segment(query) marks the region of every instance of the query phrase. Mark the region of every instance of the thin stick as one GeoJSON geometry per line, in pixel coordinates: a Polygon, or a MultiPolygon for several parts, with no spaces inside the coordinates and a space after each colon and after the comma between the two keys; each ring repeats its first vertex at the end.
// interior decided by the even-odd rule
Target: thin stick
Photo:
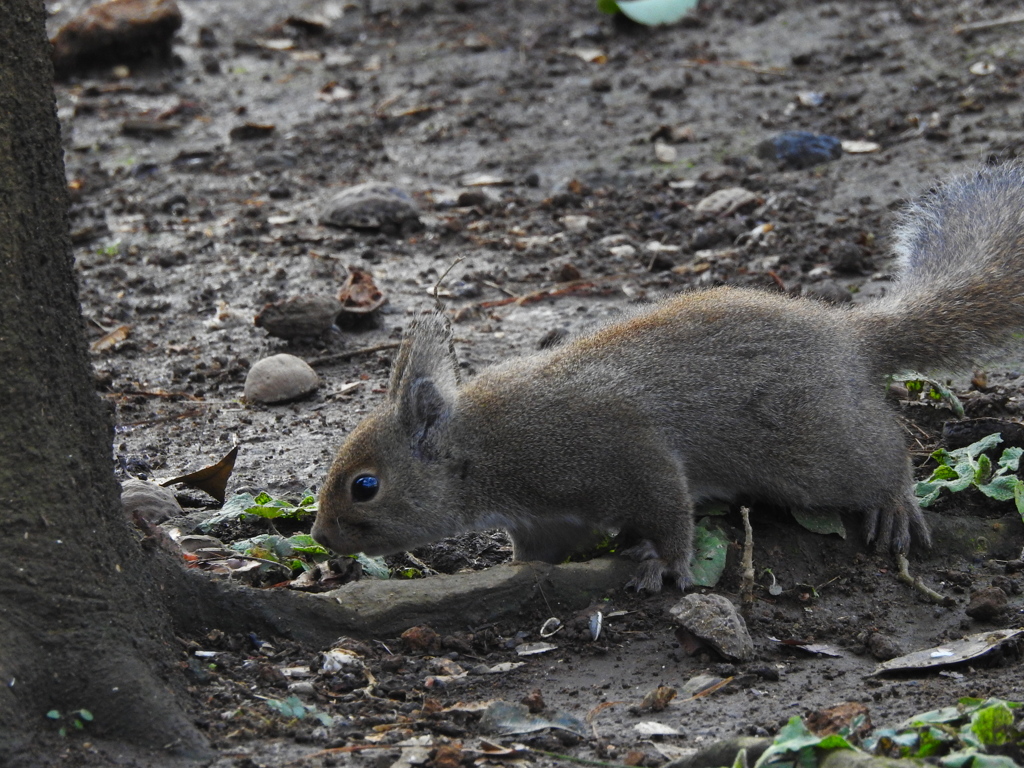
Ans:
{"type": "Polygon", "coordinates": [[[1016,15],[1006,16],[999,19],[981,21],[954,26],[953,30],[955,34],[961,34],[965,32],[994,28],[995,27],[1024,23],[1024,14],[1014,14],[1016,15]]]}
{"type": "Polygon", "coordinates": [[[749,516],[749,508],[743,506],[740,510],[745,532],[745,539],[742,559],[741,588],[740,592],[741,598],[741,612],[748,616],[753,604],[754,570],[752,559],[753,545],[753,534],[749,516]]]}
{"type": "Polygon", "coordinates": [[[931,589],[924,584],[919,577],[917,578],[912,577],[909,572],[909,563],[904,554],[898,554],[897,559],[899,570],[898,576],[899,580],[913,587],[924,595],[931,601],[947,607],[955,605],[955,601],[951,597],[945,596],[931,589]]]}
{"type": "Polygon", "coordinates": [[[440,276],[433,287],[432,293],[438,312],[443,311],[444,308],[439,299],[439,287],[453,268],[465,260],[466,256],[460,256],[454,260],[440,276]]]}
{"type": "Polygon", "coordinates": [[[359,349],[327,355],[312,359],[308,361],[311,366],[316,366],[329,365],[338,362],[346,361],[358,356],[372,354],[378,352],[397,348],[401,346],[401,342],[388,342],[373,346],[359,349]]]}

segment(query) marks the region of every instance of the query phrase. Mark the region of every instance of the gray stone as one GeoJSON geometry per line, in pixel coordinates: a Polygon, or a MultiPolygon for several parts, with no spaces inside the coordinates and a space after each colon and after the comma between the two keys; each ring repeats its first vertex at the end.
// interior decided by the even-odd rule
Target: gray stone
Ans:
{"type": "Polygon", "coordinates": [[[136,513],[151,523],[160,523],[166,520],[183,514],[183,510],[178,503],[173,492],[169,489],[154,483],[133,478],[125,481],[122,485],[121,499],[124,510],[130,516],[136,513]]]}
{"type": "Polygon", "coordinates": [[[348,188],[331,198],[322,209],[319,219],[321,224],[344,228],[380,230],[386,233],[403,235],[423,228],[418,211],[409,195],[399,188],[384,183],[370,182],[348,188]]]}
{"type": "Polygon", "coordinates": [[[744,620],[736,610],[735,606],[724,596],[713,594],[689,594],[668,611],[674,620],[687,631],[699,640],[713,648],[726,658],[739,661],[745,661],[753,657],[753,644],[744,620]]]}
{"type": "Polygon", "coordinates": [[[245,400],[250,403],[281,403],[303,398],[315,392],[319,385],[319,379],[316,373],[306,362],[295,356],[287,354],[278,354],[258,361],[250,370],[246,378],[244,389],[245,400]]]}

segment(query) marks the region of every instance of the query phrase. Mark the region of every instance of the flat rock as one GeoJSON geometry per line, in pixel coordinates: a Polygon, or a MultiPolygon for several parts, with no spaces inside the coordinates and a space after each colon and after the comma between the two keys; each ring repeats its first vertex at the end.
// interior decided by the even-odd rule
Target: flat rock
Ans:
{"type": "Polygon", "coordinates": [[[170,53],[172,37],[182,24],[182,16],[175,0],[110,0],[90,7],[63,26],[52,39],[54,66],[58,77],[65,77],[78,70],[97,66],[126,63],[152,56],[166,56],[170,53]]]}
{"type": "Polygon", "coordinates": [[[151,523],[160,523],[172,518],[183,514],[183,510],[178,503],[173,492],[167,488],[150,482],[132,478],[122,483],[121,501],[125,511],[130,517],[136,513],[151,523]]]}
{"type": "Polygon", "coordinates": [[[753,643],[744,620],[736,610],[735,606],[725,597],[715,594],[690,594],[683,597],[669,612],[675,621],[684,629],[703,643],[710,646],[730,660],[745,661],[753,657],[753,643]]]}
{"type": "Polygon", "coordinates": [[[395,186],[377,182],[369,182],[345,189],[333,197],[323,206],[319,219],[321,224],[342,228],[377,230],[390,234],[402,235],[422,229],[419,213],[410,196],[403,190],[395,186]]]}
{"type": "Polygon", "coordinates": [[[295,356],[281,353],[258,361],[249,371],[244,386],[244,396],[247,402],[268,404],[292,401],[312,394],[319,387],[319,379],[316,373],[306,362],[295,356]]]}

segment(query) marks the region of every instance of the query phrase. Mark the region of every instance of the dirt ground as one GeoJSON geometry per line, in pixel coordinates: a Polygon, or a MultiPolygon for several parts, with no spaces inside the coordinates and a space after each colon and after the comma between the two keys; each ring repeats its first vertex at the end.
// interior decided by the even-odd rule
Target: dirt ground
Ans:
{"type": "MultiPolygon", "coordinates": [[[[429,290],[457,258],[445,291],[466,373],[535,348],[549,332],[576,331],[678,291],[712,285],[750,285],[860,303],[885,290],[890,267],[887,237],[901,202],[951,173],[991,160],[1017,157],[1024,124],[1024,51],[1019,24],[957,29],[1019,12],[1014,2],[706,2],[683,24],[652,30],[599,14],[593,2],[301,2],[178,0],[184,19],[170,60],[76,74],[57,86],[83,310],[92,340],[125,325],[128,337],[94,353],[98,390],[116,411],[115,457],[122,475],[168,478],[216,461],[237,443],[241,450],[228,492],[265,490],[292,498],[319,484],[340,441],[381,396],[394,349],[359,355],[358,350],[396,342],[416,315],[432,308],[429,290]],[[252,321],[267,302],[336,294],[353,267],[370,273],[387,298],[375,320],[308,338],[275,339],[252,321]],[[319,224],[322,205],[340,190],[369,180],[404,189],[420,210],[421,230],[338,229],[319,224]],[[282,351],[314,364],[322,383],[314,396],[284,406],[252,406],[240,401],[247,371],[257,360],[282,351]],[[760,142],[794,129],[876,144],[878,149],[795,170],[758,155],[760,142]],[[702,219],[694,207],[711,193],[731,186],[753,193],[737,212],[702,219]],[[517,304],[487,304],[548,290],[556,295],[517,304]]],[[[909,651],[1022,622],[1021,519],[981,496],[940,503],[931,516],[939,545],[912,558],[912,572],[956,602],[938,607],[895,578],[892,562],[868,553],[857,539],[809,535],[778,511],[754,509],[758,598],[749,620],[756,660],[740,664],[683,652],[665,613],[679,594],[639,597],[616,589],[600,604],[606,628],[595,642],[583,616],[558,616],[567,626],[544,655],[518,656],[515,646],[538,641],[547,606],[422,644],[385,636],[348,641],[365,666],[344,674],[301,676],[292,668],[321,668],[321,651],[288,640],[211,634],[189,639],[181,654],[195,697],[195,715],[222,754],[217,766],[468,764],[483,753],[482,738],[586,759],[654,766],[728,735],[773,735],[789,717],[850,700],[864,703],[877,726],[972,695],[1024,700],[1024,677],[1017,657],[895,678],[868,676],[888,646],[909,651]],[[557,730],[507,737],[481,733],[478,712],[455,708],[456,702],[519,701],[537,690],[550,711],[590,719],[583,737],[557,730]],[[1009,594],[1009,606],[984,622],[963,613],[970,592],[994,584],[1009,594]],[[283,699],[295,695],[335,718],[332,725],[273,713],[262,698],[283,699]],[[712,695],[687,701],[685,683],[701,673],[733,680],[712,695]],[[523,660],[513,671],[448,680],[443,658],[464,670],[523,660]],[[663,712],[635,709],[657,685],[681,691],[663,712]],[[633,726],[652,719],[677,729],[678,735],[645,736],[633,726]],[[827,644],[837,656],[812,655],[775,641],[827,644]],[[388,744],[425,737],[419,753],[388,744]],[[337,751],[382,738],[375,749],[337,751]],[[771,595],[769,568],[784,591],[771,595]]],[[[1024,364],[1012,360],[958,386],[971,417],[1020,419],[1024,364]]],[[[504,539],[480,535],[416,553],[451,570],[508,560],[504,539]]],[[[904,403],[909,443],[919,464],[937,444],[945,412],[904,403]]],[[[51,2],[54,30],[85,5],[51,2]]],[[[87,739],[68,744],[74,759],[101,761],[87,739]]],[[[739,576],[733,563],[717,590],[735,599],[739,576]]],[[[197,492],[184,492],[184,504],[209,504],[197,492]]],[[[533,752],[523,758],[542,765],[556,760],[533,752]]],[[[740,540],[739,517],[726,518],[740,540]]]]}

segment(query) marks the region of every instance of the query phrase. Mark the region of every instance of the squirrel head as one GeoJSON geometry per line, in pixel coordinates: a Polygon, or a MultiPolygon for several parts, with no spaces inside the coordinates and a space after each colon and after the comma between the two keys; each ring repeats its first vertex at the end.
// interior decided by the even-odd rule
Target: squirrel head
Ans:
{"type": "Polygon", "coordinates": [[[317,541],[340,554],[364,553],[374,555],[404,551],[457,532],[450,466],[453,462],[450,427],[456,412],[458,389],[457,362],[452,351],[450,328],[445,318],[436,313],[422,319],[403,342],[393,368],[385,402],[353,431],[337,454],[321,490],[318,514],[311,533],[317,541]]]}

